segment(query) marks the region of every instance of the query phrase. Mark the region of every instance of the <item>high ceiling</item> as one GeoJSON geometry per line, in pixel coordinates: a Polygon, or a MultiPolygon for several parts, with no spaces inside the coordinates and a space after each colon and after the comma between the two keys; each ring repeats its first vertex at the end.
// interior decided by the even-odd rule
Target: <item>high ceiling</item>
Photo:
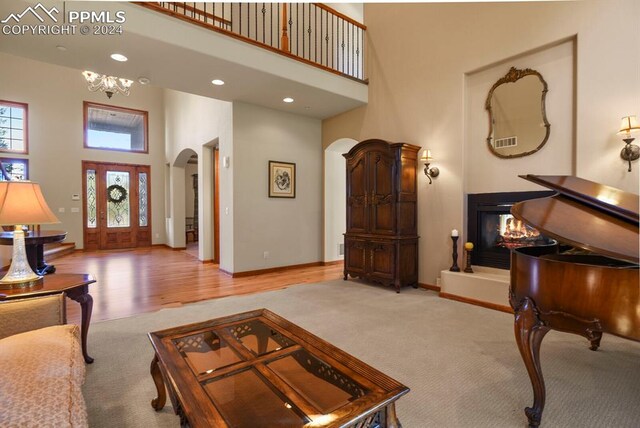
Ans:
{"type": "MultiPolygon", "coordinates": [[[[0,35],[0,51],[37,60],[81,70],[88,70],[122,77],[137,81],[139,77],[149,77],[152,85],[223,100],[245,102],[312,117],[324,119],[365,104],[367,99],[367,86],[248,44],[132,4],[117,2],[71,2],[41,1],[48,6],[56,6],[61,10],[73,8],[99,10],[123,10],[126,14],[123,35],[102,36],[98,35],[0,35]],[[116,52],[128,56],[128,62],[116,62],[109,56],[116,52]],[[211,85],[212,78],[225,80],[225,86],[211,85]],[[286,104],[281,101],[285,97],[294,97],[295,103],[286,104]]],[[[16,1],[0,3],[0,21],[12,13],[19,13],[34,2],[16,1]]]]}

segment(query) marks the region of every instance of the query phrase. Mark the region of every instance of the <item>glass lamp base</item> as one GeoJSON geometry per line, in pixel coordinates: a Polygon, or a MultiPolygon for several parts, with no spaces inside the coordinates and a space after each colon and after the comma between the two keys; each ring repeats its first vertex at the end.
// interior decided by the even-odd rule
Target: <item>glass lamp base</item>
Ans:
{"type": "Polygon", "coordinates": [[[12,262],[8,272],[0,281],[0,289],[23,288],[32,286],[37,281],[43,277],[34,273],[30,266],[26,254],[26,250],[24,237],[24,233],[21,226],[17,226],[13,233],[14,235],[12,262]]]}

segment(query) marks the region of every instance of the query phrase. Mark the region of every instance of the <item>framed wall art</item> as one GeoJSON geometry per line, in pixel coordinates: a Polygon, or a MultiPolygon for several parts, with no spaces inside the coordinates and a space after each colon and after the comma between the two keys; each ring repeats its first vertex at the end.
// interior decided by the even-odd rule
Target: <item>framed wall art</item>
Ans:
{"type": "Polygon", "coordinates": [[[292,163],[276,161],[269,161],[269,192],[268,196],[271,198],[295,198],[296,190],[296,164],[292,163]]]}

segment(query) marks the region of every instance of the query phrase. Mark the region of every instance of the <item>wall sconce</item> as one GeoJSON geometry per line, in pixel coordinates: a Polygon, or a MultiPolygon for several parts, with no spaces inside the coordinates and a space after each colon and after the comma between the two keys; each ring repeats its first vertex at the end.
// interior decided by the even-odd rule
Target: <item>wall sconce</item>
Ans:
{"type": "Polygon", "coordinates": [[[425,148],[420,159],[425,165],[424,172],[429,180],[429,184],[432,184],[432,178],[439,176],[439,169],[436,167],[430,167],[430,164],[433,160],[430,150],[426,149],[425,148]]]}
{"type": "Polygon", "coordinates": [[[628,172],[631,172],[631,162],[640,158],[640,148],[631,142],[636,138],[631,137],[631,133],[640,130],[640,126],[635,115],[631,116],[623,117],[620,130],[619,129],[618,135],[624,135],[623,141],[625,142],[625,147],[621,150],[620,157],[628,162],[628,172]]]}

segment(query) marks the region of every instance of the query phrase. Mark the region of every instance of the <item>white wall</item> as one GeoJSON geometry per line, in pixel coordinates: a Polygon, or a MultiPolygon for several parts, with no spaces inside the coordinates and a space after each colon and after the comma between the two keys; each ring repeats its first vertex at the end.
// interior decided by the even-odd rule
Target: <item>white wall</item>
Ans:
{"type": "Polygon", "coordinates": [[[464,168],[465,178],[464,185],[465,193],[509,192],[514,191],[540,190],[540,187],[525,180],[516,178],[520,174],[572,175],[573,171],[574,141],[574,45],[572,40],[519,58],[500,63],[484,70],[467,74],[465,78],[465,119],[464,168]],[[486,140],[489,130],[488,114],[484,107],[485,100],[492,85],[506,74],[511,66],[521,69],[530,68],[539,72],[547,82],[549,90],[546,97],[547,117],[551,124],[549,140],[538,152],[528,156],[510,159],[498,158],[488,148],[486,140]]]}
{"type": "Polygon", "coordinates": [[[321,122],[318,120],[242,103],[234,103],[233,112],[234,200],[234,272],[239,272],[291,265],[322,261],[322,167],[321,122]],[[296,199],[268,198],[268,160],[292,162],[296,164],[296,199]],[[269,252],[269,258],[263,258],[264,251],[269,252]]]}
{"type": "MultiPolygon", "coordinates": [[[[436,159],[433,165],[441,169],[432,186],[420,175],[418,194],[420,249],[420,282],[434,284],[440,270],[448,268],[450,261],[450,231],[454,228],[461,230],[464,223],[465,171],[472,159],[465,160],[465,75],[544,46],[573,37],[577,38],[576,61],[576,159],[575,172],[579,176],[633,192],[638,194],[640,165],[637,161],[629,174],[619,154],[623,144],[616,132],[622,115],[640,114],[640,49],[639,2],[635,0],[588,0],[576,2],[547,2],[436,4],[365,4],[368,46],[369,105],[323,121],[323,147],[344,136],[356,139],[377,138],[406,142],[430,148],[436,159]],[[404,25],[389,28],[389,16],[404,25]]],[[[486,175],[500,174],[500,167],[485,170],[486,175]]],[[[524,172],[541,169],[532,161],[524,172]]],[[[552,135],[558,124],[551,122],[552,135]]],[[[477,144],[484,144],[485,134],[477,144]]]]}
{"type": "Polygon", "coordinates": [[[31,180],[39,182],[48,203],[62,223],[42,228],[66,230],[68,234],[67,241],[76,243],[77,248],[82,248],[83,234],[82,221],[83,201],[71,201],[71,194],[82,194],[82,160],[151,165],[152,242],[156,244],[165,243],[164,212],[164,113],[162,106],[162,90],[151,86],[133,85],[130,96],[115,95],[110,99],[102,92],[95,93],[88,90],[81,71],[0,53],[0,99],[27,103],[29,116],[29,155],[7,155],[29,159],[29,176],[31,180]],[[100,103],[149,111],[149,154],[139,154],[83,148],[83,104],[84,100],[100,103]],[[70,208],[79,208],[80,212],[72,213],[70,208]],[[58,211],[64,207],[64,214],[58,211]]]}
{"type": "MultiPolygon", "coordinates": [[[[192,150],[198,155],[199,241],[199,259],[210,261],[213,257],[213,146],[219,145],[221,159],[225,156],[232,156],[233,145],[232,140],[232,104],[214,99],[165,89],[164,96],[166,123],[166,159],[171,165],[171,178],[170,182],[172,211],[167,219],[168,228],[171,232],[168,238],[169,245],[173,247],[185,247],[184,231],[185,203],[185,176],[184,159],[176,165],[177,158],[186,150],[192,150]]],[[[230,168],[221,168],[219,176],[220,182],[220,208],[222,212],[220,219],[220,269],[233,272],[233,217],[224,213],[226,208],[233,213],[233,159],[230,168]]]]}

